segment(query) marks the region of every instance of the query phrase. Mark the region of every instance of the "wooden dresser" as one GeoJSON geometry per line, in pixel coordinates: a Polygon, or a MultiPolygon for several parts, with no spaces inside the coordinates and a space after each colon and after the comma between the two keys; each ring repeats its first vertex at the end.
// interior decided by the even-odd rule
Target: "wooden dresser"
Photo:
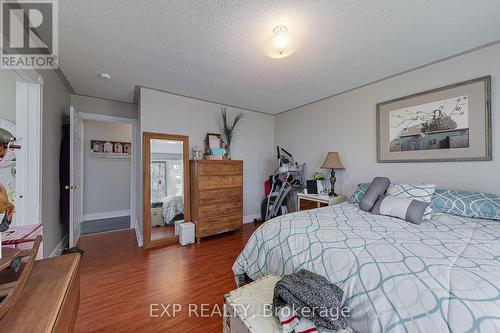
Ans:
{"type": "Polygon", "coordinates": [[[190,193],[191,201],[191,220],[196,226],[196,237],[198,243],[203,237],[227,231],[236,230],[242,228],[243,216],[243,161],[231,160],[190,160],[190,177],[191,189],[190,193]]]}
{"type": "Polygon", "coordinates": [[[80,254],[73,253],[52,258],[36,261],[28,279],[16,303],[5,315],[0,321],[0,331],[5,332],[73,332],[79,306],[80,294],[80,254]]]}

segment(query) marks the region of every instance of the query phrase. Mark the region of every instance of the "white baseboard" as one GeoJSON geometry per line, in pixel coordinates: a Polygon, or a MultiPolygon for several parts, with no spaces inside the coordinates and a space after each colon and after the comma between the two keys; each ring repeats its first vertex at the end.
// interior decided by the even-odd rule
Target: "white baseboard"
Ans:
{"type": "Polygon", "coordinates": [[[139,229],[139,224],[136,220],[135,222],[135,228],[137,243],[139,247],[143,247],[143,238],[140,230],[139,229]]]}
{"type": "Polygon", "coordinates": [[[254,219],[260,220],[261,218],[261,214],[254,214],[250,215],[247,215],[243,217],[243,223],[245,224],[249,223],[253,223],[254,221],[254,219]]]}
{"type": "Polygon", "coordinates": [[[83,221],[90,221],[106,219],[121,217],[130,216],[131,214],[131,210],[127,209],[129,210],[122,210],[105,212],[95,213],[84,214],[83,217],[83,221]]]}
{"type": "Polygon", "coordinates": [[[65,235],[63,238],[52,252],[50,255],[50,257],[54,257],[60,255],[68,243],[68,235],[65,235]]]}

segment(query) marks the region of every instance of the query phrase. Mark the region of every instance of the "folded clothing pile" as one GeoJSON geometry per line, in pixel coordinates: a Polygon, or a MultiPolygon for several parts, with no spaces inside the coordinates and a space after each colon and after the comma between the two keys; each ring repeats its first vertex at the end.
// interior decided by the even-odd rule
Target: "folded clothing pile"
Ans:
{"type": "Polygon", "coordinates": [[[343,310],[343,291],[337,286],[331,283],[324,277],[306,270],[301,270],[293,274],[284,276],[276,285],[274,290],[273,303],[274,310],[283,328],[284,333],[292,332],[299,333],[305,333],[318,332],[318,328],[324,328],[330,330],[339,330],[346,329],[348,324],[346,315],[343,310]]]}

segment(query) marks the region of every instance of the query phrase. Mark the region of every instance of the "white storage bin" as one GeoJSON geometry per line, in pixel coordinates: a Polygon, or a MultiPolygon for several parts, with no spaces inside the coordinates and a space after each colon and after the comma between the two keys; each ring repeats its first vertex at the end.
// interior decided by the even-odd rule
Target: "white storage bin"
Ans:
{"type": "Polygon", "coordinates": [[[195,239],[195,225],[191,222],[185,222],[178,225],[179,231],[179,240],[180,244],[184,246],[187,245],[194,243],[195,239]]]}
{"type": "Polygon", "coordinates": [[[268,316],[269,312],[264,310],[264,308],[269,309],[272,303],[273,298],[274,288],[280,277],[273,275],[267,276],[224,295],[225,301],[225,311],[223,319],[223,333],[282,333],[281,326],[277,318],[273,316],[268,316]]]}
{"type": "Polygon", "coordinates": [[[175,221],[175,236],[178,236],[180,232],[180,225],[184,223],[184,220],[177,220],[179,221],[175,221]]]}

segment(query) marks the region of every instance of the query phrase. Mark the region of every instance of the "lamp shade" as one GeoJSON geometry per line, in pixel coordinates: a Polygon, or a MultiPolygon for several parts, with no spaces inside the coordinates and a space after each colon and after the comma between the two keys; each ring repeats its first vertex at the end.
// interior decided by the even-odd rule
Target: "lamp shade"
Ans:
{"type": "Polygon", "coordinates": [[[327,156],[321,168],[326,169],[333,169],[342,170],[346,168],[342,165],[338,152],[328,152],[327,156]]]}

